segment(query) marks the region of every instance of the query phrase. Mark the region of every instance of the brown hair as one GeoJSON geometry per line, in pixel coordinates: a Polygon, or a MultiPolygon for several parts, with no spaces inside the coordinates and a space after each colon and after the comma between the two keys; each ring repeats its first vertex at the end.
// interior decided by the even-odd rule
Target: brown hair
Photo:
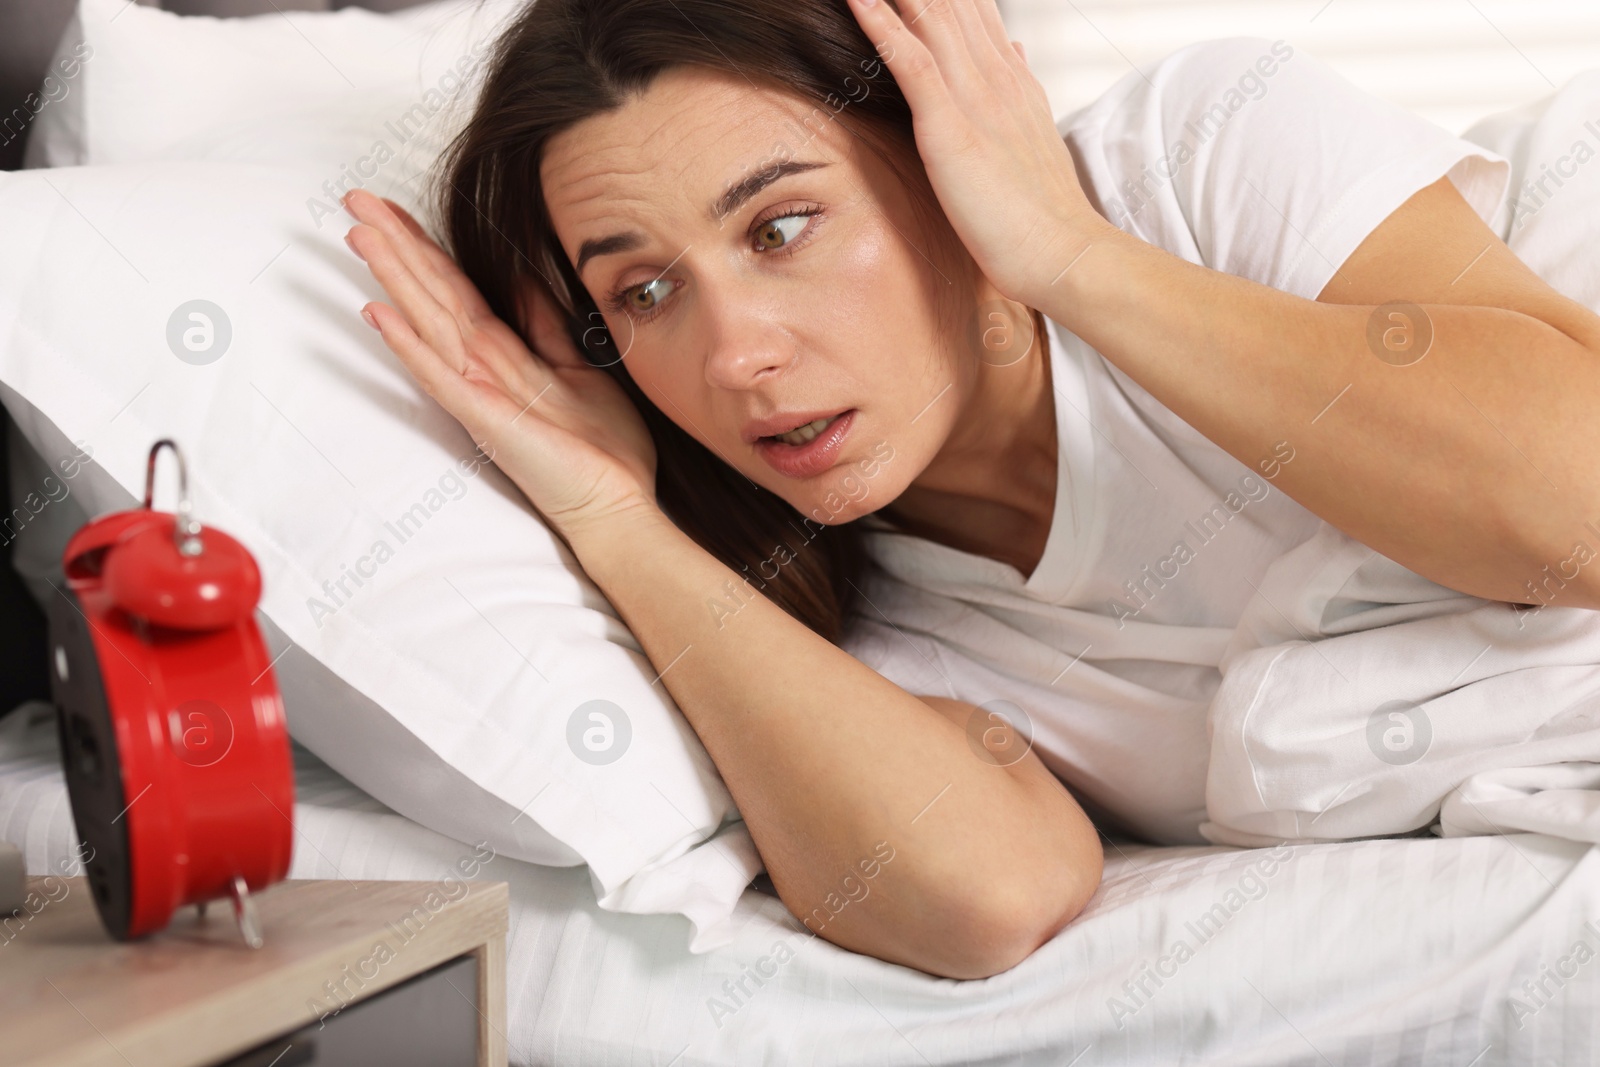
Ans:
{"type": "Polygon", "coordinates": [[[633,383],[592,299],[578,279],[551,226],[539,174],[543,150],[550,137],[587,118],[618,108],[670,66],[693,65],[718,70],[816,102],[806,127],[837,117],[903,179],[925,235],[948,250],[953,235],[930,187],[916,148],[909,105],[843,0],[537,0],[517,16],[494,45],[475,112],[446,151],[434,176],[440,213],[453,256],[498,316],[528,335],[516,293],[537,274],[567,312],[569,331],[586,357],[612,374],[639,409],[657,447],[657,501],[679,528],[778,605],[832,643],[841,640],[867,560],[861,531],[854,523],[818,524],[717,457],[653,405],[633,383]]]}

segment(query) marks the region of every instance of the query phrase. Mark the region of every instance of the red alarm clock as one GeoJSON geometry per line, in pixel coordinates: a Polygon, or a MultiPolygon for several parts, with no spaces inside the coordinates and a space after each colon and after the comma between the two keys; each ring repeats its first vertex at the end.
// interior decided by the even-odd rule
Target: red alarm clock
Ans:
{"type": "Polygon", "coordinates": [[[201,527],[191,514],[184,459],[174,442],[163,439],[150,449],[143,507],[98,517],[74,533],[63,552],[65,586],[50,608],[51,675],[69,798],[97,911],[109,934],[123,941],[164,929],[176,908],[230,896],[245,942],[259,948],[261,937],[249,894],[285,878],[291,854],[293,802],[292,764],[283,708],[254,612],[261,590],[260,570],[246,548],[221,530],[201,527]],[[171,448],[179,468],[179,503],[176,515],[152,509],[155,465],[162,447],[171,448]]]}

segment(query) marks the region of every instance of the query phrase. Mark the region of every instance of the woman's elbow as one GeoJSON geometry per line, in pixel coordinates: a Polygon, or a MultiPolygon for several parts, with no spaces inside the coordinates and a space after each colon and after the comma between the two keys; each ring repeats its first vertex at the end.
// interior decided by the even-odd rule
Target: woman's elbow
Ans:
{"type": "Polygon", "coordinates": [[[1012,969],[1054,938],[1084,911],[1099,885],[1102,864],[1098,859],[1063,882],[1044,888],[1029,885],[1006,893],[994,892],[985,907],[974,909],[959,940],[961,951],[950,953],[940,976],[966,980],[988,978],[1012,969]]]}

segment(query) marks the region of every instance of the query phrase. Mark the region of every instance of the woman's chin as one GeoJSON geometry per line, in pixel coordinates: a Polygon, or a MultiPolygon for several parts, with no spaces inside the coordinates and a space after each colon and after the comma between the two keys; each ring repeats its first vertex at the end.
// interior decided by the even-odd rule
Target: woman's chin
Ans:
{"type": "Polygon", "coordinates": [[[867,500],[858,501],[845,498],[838,494],[830,493],[821,498],[795,504],[796,509],[813,522],[820,525],[835,526],[845,524],[871,512],[874,508],[867,500]]]}

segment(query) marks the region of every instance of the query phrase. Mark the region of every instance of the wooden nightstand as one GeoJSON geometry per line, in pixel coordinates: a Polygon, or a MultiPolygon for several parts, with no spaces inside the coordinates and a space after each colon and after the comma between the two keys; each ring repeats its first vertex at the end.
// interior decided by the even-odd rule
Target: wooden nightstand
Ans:
{"type": "Polygon", "coordinates": [[[94,911],[86,878],[30,878],[29,906],[0,922],[0,1061],[12,1065],[106,1065],[110,1067],[316,1067],[506,1065],[505,943],[508,894],[506,882],[288,881],[254,896],[265,944],[257,950],[245,946],[224,901],[213,904],[205,920],[192,908],[181,909],[168,929],[141,942],[119,943],[108,938],[94,911]]]}

